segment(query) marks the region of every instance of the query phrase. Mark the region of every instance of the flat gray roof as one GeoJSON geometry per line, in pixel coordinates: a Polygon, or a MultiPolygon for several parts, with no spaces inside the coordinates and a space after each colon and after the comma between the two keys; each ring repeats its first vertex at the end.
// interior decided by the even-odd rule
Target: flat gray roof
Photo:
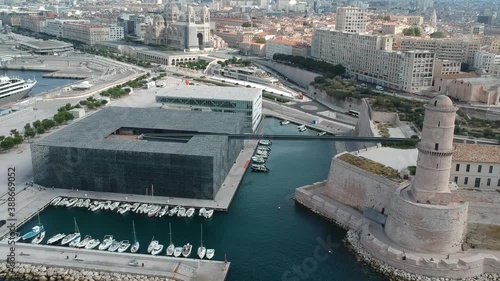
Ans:
{"type": "Polygon", "coordinates": [[[244,114],[209,112],[200,112],[162,109],[158,108],[131,108],[110,106],[71,124],[67,127],[37,141],[33,145],[60,147],[95,149],[152,153],[213,156],[226,146],[227,136],[202,135],[193,137],[186,143],[151,141],[134,139],[112,138],[105,138],[120,128],[132,128],[155,129],[178,131],[192,131],[212,133],[224,133],[229,134],[242,133],[244,114]]]}
{"type": "Polygon", "coordinates": [[[169,88],[160,90],[156,96],[159,97],[187,98],[200,99],[228,100],[243,101],[253,101],[257,97],[262,95],[262,89],[257,88],[235,87],[207,86],[196,86],[186,85],[173,88],[169,88]]]}
{"type": "Polygon", "coordinates": [[[72,47],[72,44],[64,42],[53,40],[48,40],[44,41],[36,41],[20,42],[20,44],[28,46],[35,48],[41,49],[52,48],[72,47]]]}

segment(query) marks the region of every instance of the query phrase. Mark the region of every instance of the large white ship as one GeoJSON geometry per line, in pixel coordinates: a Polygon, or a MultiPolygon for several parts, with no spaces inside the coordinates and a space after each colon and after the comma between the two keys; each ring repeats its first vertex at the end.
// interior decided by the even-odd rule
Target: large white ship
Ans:
{"type": "Polygon", "coordinates": [[[10,78],[6,76],[0,76],[0,106],[10,103],[15,102],[27,96],[31,90],[37,82],[36,80],[26,80],[19,78],[10,78]]]}

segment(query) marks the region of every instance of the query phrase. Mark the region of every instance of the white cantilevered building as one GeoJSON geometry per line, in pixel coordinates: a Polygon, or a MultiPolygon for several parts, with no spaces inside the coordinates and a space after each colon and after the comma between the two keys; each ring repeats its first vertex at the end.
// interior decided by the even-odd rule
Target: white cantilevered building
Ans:
{"type": "Polygon", "coordinates": [[[456,148],[453,154],[452,167],[450,177],[450,181],[455,182],[459,187],[470,188],[493,189],[500,189],[500,146],[492,145],[460,144],[456,144],[456,148]]]}
{"type": "Polygon", "coordinates": [[[378,36],[331,30],[318,29],[314,31],[311,52],[312,57],[334,64],[342,64],[346,69],[349,74],[360,80],[390,88],[413,93],[430,88],[432,85],[434,61],[435,55],[429,51],[415,50],[403,52],[392,51],[393,38],[389,36],[378,36]]]}
{"type": "Polygon", "coordinates": [[[169,108],[197,111],[205,111],[222,112],[239,113],[244,115],[244,133],[254,133],[259,125],[262,118],[262,89],[254,88],[213,87],[199,86],[181,86],[176,88],[170,88],[163,93],[161,91],[156,97],[156,102],[161,103],[169,108]]]}

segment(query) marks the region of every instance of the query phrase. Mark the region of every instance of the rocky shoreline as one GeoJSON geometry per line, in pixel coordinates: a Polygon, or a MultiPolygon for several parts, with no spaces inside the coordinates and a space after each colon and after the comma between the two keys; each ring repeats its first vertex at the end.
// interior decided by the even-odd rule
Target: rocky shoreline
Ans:
{"type": "Polygon", "coordinates": [[[51,281],[110,281],[114,280],[119,281],[173,281],[175,280],[162,277],[155,277],[143,275],[123,274],[107,272],[99,272],[80,269],[76,269],[56,267],[50,267],[39,265],[17,263],[15,268],[10,272],[5,262],[0,264],[0,279],[17,279],[28,280],[51,281]]]}
{"type": "Polygon", "coordinates": [[[487,281],[500,280],[500,274],[489,274],[489,273],[470,278],[458,279],[454,279],[442,277],[430,277],[406,272],[388,265],[376,259],[364,249],[360,242],[358,233],[353,230],[349,230],[344,241],[345,245],[355,254],[358,260],[363,262],[371,267],[376,271],[388,277],[390,281],[453,281],[457,280],[464,281],[487,281]]]}

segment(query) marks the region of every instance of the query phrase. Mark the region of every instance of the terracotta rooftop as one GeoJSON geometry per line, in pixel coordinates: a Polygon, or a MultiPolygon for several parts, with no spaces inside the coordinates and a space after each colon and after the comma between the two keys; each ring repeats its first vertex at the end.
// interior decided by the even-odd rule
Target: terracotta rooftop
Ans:
{"type": "Polygon", "coordinates": [[[500,164],[500,146],[496,145],[487,145],[465,144],[456,144],[456,150],[453,154],[453,160],[462,162],[483,163],[493,163],[500,164]]]}

